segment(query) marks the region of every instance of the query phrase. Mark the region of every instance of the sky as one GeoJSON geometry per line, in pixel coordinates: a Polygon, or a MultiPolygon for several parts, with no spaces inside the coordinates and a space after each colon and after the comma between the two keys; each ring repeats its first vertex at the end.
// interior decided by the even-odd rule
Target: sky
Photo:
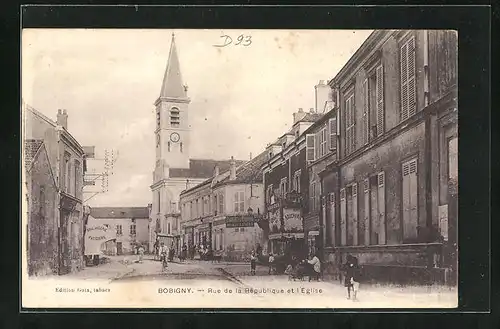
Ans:
{"type": "MultiPolygon", "coordinates": [[[[68,114],[68,129],[81,145],[96,146],[96,158],[103,159],[105,148],[118,154],[113,172],[109,179],[107,193],[93,194],[100,190],[100,186],[86,188],[84,198],[90,206],[145,206],[153,200],[150,188],[155,161],[155,101],[159,95],[171,42],[171,36],[174,31],[184,85],[188,84],[189,107],[191,131],[191,158],[228,159],[233,156],[237,159],[248,160],[250,152],[255,156],[263,151],[266,145],[290,129],[293,119],[292,114],[300,108],[307,110],[314,107],[314,86],[321,80],[330,80],[345,64],[373,30],[160,30],[76,29],[24,29],[22,36],[22,97],[25,102],[55,121],[58,109],[66,109],[68,114]],[[214,47],[226,43],[226,35],[232,38],[232,43],[224,47],[214,47]],[[242,41],[237,45],[239,36],[242,41]]],[[[90,171],[101,172],[103,167],[103,160],[90,160],[89,165],[90,171]]]]}

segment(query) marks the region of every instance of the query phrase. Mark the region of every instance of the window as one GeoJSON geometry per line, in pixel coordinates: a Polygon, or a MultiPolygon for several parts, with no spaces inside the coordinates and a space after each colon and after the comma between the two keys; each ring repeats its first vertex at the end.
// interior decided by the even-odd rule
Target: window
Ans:
{"type": "Polygon", "coordinates": [[[242,226],[240,229],[240,232],[244,232],[245,230],[244,226],[243,228],[242,226]]]}
{"type": "Polygon", "coordinates": [[[215,214],[216,215],[217,215],[218,203],[218,196],[216,195],[215,194],[213,198],[214,204],[213,202],[213,207],[215,214]]]}
{"type": "Polygon", "coordinates": [[[286,178],[282,178],[280,182],[280,194],[282,197],[286,197],[285,196],[288,191],[288,189],[287,178],[285,177],[286,178]]]}
{"type": "Polygon", "coordinates": [[[340,243],[341,247],[346,245],[347,232],[346,211],[346,189],[344,188],[340,190],[340,243]]]}
{"type": "Polygon", "coordinates": [[[301,189],[300,179],[301,177],[301,170],[297,170],[294,174],[293,180],[292,183],[292,190],[298,193],[300,193],[301,189]]]}
{"type": "Polygon", "coordinates": [[[413,159],[402,164],[402,170],[403,181],[402,188],[403,210],[403,242],[413,242],[418,236],[417,228],[418,224],[418,196],[417,163],[417,159],[413,159]]]}
{"type": "Polygon", "coordinates": [[[80,191],[79,191],[81,187],[80,182],[81,177],[80,170],[80,162],[76,160],[74,162],[74,168],[75,166],[74,173],[74,195],[75,197],[79,197],[80,195],[80,191]]]}
{"type": "Polygon", "coordinates": [[[169,223],[167,223],[167,234],[171,234],[171,224],[169,223]]]}
{"type": "Polygon", "coordinates": [[[122,231],[122,225],[116,225],[116,233],[117,235],[121,235],[123,234],[122,231]]]}
{"type": "Polygon", "coordinates": [[[355,118],[355,110],[354,97],[354,93],[348,97],[345,102],[344,114],[345,118],[345,124],[346,130],[345,137],[345,141],[346,154],[350,154],[355,150],[356,146],[355,118]]]}
{"type": "Polygon", "coordinates": [[[180,151],[182,154],[183,150],[183,144],[184,143],[180,142],[180,151]]]}
{"type": "Polygon", "coordinates": [[[322,157],[327,154],[328,148],[327,144],[328,142],[327,127],[325,126],[324,128],[318,131],[315,135],[315,147],[316,145],[315,149],[315,160],[316,160],[322,157]]]}
{"type": "Polygon", "coordinates": [[[364,229],[363,244],[368,245],[380,245],[386,243],[385,212],[385,172],[381,172],[376,175],[370,177],[364,180],[362,185],[363,191],[363,200],[364,216],[362,222],[364,229]]]}
{"type": "Polygon", "coordinates": [[[157,108],[156,117],[157,129],[159,129],[161,125],[161,114],[160,114],[161,112],[159,107],[157,108]]]}
{"type": "Polygon", "coordinates": [[[337,118],[332,118],[330,119],[329,120],[329,125],[328,123],[329,129],[329,149],[332,150],[336,150],[337,146],[337,137],[338,133],[337,124],[337,118]]]}
{"type": "Polygon", "coordinates": [[[314,157],[316,153],[315,154],[314,147],[316,142],[315,138],[313,134],[307,134],[306,137],[306,161],[314,161],[314,157]]]}
{"type": "Polygon", "coordinates": [[[192,219],[196,218],[194,210],[193,206],[194,207],[192,200],[190,203],[190,218],[192,219]]]}
{"type": "Polygon", "coordinates": [[[171,144],[169,141],[167,144],[167,149],[169,153],[171,150],[171,144]]]}
{"type": "Polygon", "coordinates": [[[157,194],[157,209],[158,213],[161,213],[161,198],[160,191],[158,191],[157,194]]]}
{"type": "Polygon", "coordinates": [[[224,195],[221,193],[219,196],[219,213],[222,214],[224,213],[224,195]]]}
{"type": "Polygon", "coordinates": [[[383,66],[380,64],[373,69],[373,71],[368,73],[369,77],[363,82],[363,93],[364,97],[363,108],[363,143],[366,144],[372,139],[383,134],[385,127],[384,91],[383,72],[383,66]]]}
{"type": "Polygon", "coordinates": [[[234,231],[235,232],[239,232],[239,228],[235,228],[234,231]]]}
{"type": "Polygon", "coordinates": [[[335,246],[335,240],[336,242],[335,236],[336,232],[335,227],[335,194],[333,193],[329,193],[327,201],[327,206],[326,229],[326,235],[327,245],[331,246],[335,246]]]}
{"type": "Polygon", "coordinates": [[[415,62],[415,39],[413,36],[400,47],[400,72],[401,104],[401,120],[403,121],[414,115],[416,112],[416,85],[415,62]]]}
{"type": "Polygon", "coordinates": [[[244,191],[236,191],[234,195],[234,212],[237,213],[241,213],[245,212],[244,202],[244,198],[245,194],[244,191]]]}
{"type": "Polygon", "coordinates": [[[347,222],[347,242],[346,240],[347,245],[358,245],[358,220],[357,215],[358,211],[357,202],[357,184],[355,183],[346,187],[346,199],[345,203],[347,216],[346,220],[347,222]]]}
{"type": "Polygon", "coordinates": [[[174,107],[170,110],[170,122],[172,127],[176,127],[180,126],[180,112],[178,108],[174,107]]]}
{"type": "Polygon", "coordinates": [[[136,233],[136,226],[137,225],[134,224],[130,225],[130,233],[131,235],[135,235],[136,233]]]}
{"type": "Polygon", "coordinates": [[[64,159],[64,163],[62,177],[61,183],[63,186],[62,185],[62,190],[67,193],[69,193],[70,183],[69,185],[70,177],[70,154],[66,152],[65,151],[64,159]]]}
{"type": "Polygon", "coordinates": [[[205,215],[209,215],[209,197],[204,197],[203,200],[204,204],[203,209],[203,214],[205,215]]]}
{"type": "Polygon", "coordinates": [[[316,182],[312,182],[310,185],[310,192],[309,190],[310,198],[310,212],[314,212],[317,211],[317,203],[316,186],[316,182]]]}
{"type": "Polygon", "coordinates": [[[267,187],[266,198],[268,204],[272,204],[274,203],[273,192],[273,186],[272,184],[267,187]]]}

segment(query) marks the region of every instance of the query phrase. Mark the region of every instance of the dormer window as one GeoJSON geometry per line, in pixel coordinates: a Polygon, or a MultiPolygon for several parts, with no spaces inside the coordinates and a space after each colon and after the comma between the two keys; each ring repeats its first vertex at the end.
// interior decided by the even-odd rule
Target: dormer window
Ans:
{"type": "Polygon", "coordinates": [[[180,112],[178,108],[174,107],[170,110],[170,123],[172,127],[176,127],[180,126],[180,112]]]}

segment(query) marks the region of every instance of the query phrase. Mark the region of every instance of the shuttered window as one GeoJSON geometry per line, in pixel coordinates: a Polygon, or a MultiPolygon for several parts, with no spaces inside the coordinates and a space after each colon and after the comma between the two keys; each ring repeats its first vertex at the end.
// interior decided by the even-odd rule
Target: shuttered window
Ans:
{"type": "Polygon", "coordinates": [[[345,189],[341,189],[340,192],[340,242],[341,246],[345,246],[346,244],[346,239],[347,235],[346,228],[347,228],[346,221],[346,193],[345,189]]]}
{"type": "Polygon", "coordinates": [[[219,214],[223,214],[224,212],[224,206],[225,208],[224,201],[224,196],[221,192],[221,194],[219,194],[219,214]]]}
{"type": "Polygon", "coordinates": [[[385,120],[384,97],[384,81],[383,66],[379,65],[376,69],[376,107],[377,111],[376,113],[377,123],[376,121],[377,129],[377,136],[382,135],[385,129],[385,120]]]}
{"type": "Polygon", "coordinates": [[[329,208],[327,220],[327,234],[328,232],[327,239],[328,237],[327,243],[331,246],[335,246],[335,236],[336,232],[335,227],[335,194],[333,193],[329,193],[328,198],[328,202],[327,204],[329,208]]]}
{"type": "Polygon", "coordinates": [[[315,135],[313,134],[307,134],[306,137],[306,160],[309,161],[314,161],[315,159],[315,135]]]}
{"type": "Polygon", "coordinates": [[[332,150],[336,150],[337,148],[337,134],[338,136],[337,127],[337,118],[330,118],[329,121],[328,125],[329,127],[329,149],[332,150]]]}
{"type": "Polygon", "coordinates": [[[371,230],[370,223],[370,194],[369,179],[365,179],[363,182],[364,202],[364,226],[365,230],[364,235],[364,242],[365,246],[370,244],[370,228],[371,230]]]}
{"type": "Polygon", "coordinates": [[[401,121],[405,120],[412,116],[416,113],[416,83],[415,44],[415,38],[413,36],[400,47],[400,63],[401,95],[401,121]]]}
{"type": "Polygon", "coordinates": [[[365,79],[363,83],[363,113],[362,117],[363,123],[363,145],[366,145],[369,141],[369,109],[370,103],[369,90],[369,86],[368,79],[365,79]]]}
{"type": "Polygon", "coordinates": [[[346,154],[350,154],[355,150],[356,146],[355,120],[355,113],[354,94],[353,94],[347,98],[345,104],[345,111],[346,133],[345,139],[346,141],[346,154]]]}
{"type": "Polygon", "coordinates": [[[402,170],[403,181],[402,188],[403,210],[403,240],[412,240],[417,238],[418,214],[417,206],[418,194],[417,167],[417,159],[413,159],[402,164],[402,170]]]}
{"type": "Polygon", "coordinates": [[[352,222],[353,242],[352,240],[353,245],[359,245],[358,238],[358,195],[357,191],[358,187],[357,183],[352,184],[352,212],[351,210],[352,218],[352,222]]]}
{"type": "Polygon", "coordinates": [[[316,182],[312,182],[310,185],[310,189],[309,193],[310,197],[310,212],[315,212],[317,209],[317,201],[316,186],[316,182]]]}
{"type": "Polygon", "coordinates": [[[377,176],[378,193],[377,197],[378,201],[378,210],[379,218],[378,223],[379,227],[378,234],[379,239],[378,244],[386,244],[386,231],[385,208],[385,172],[380,172],[377,176]]]}

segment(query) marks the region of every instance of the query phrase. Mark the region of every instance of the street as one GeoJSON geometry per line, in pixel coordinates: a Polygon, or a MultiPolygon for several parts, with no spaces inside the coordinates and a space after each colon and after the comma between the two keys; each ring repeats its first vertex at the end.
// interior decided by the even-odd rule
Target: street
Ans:
{"type": "Polygon", "coordinates": [[[67,278],[80,278],[86,280],[105,280],[111,284],[131,282],[154,282],[166,287],[191,287],[200,293],[199,298],[203,298],[210,295],[211,291],[215,291],[227,289],[239,290],[241,294],[250,294],[253,300],[260,300],[277,307],[299,307],[298,301],[302,299],[303,307],[307,307],[309,298],[314,298],[315,305],[323,305],[328,308],[392,308],[396,307],[406,308],[411,307],[422,308],[443,307],[448,308],[456,306],[458,297],[456,288],[437,286],[428,287],[420,286],[405,287],[381,285],[362,285],[358,297],[358,302],[347,299],[346,289],[339,281],[331,281],[309,282],[307,279],[303,281],[290,281],[286,275],[268,275],[268,267],[258,266],[256,276],[251,276],[249,263],[229,263],[225,262],[215,263],[206,261],[188,260],[183,263],[175,262],[169,262],[166,270],[162,272],[161,263],[153,260],[151,256],[146,256],[142,263],[137,262],[137,255],[109,257],[110,262],[94,267],[88,267],[78,273],[70,274],[67,278]],[[299,298],[289,298],[290,294],[299,298]]]}

